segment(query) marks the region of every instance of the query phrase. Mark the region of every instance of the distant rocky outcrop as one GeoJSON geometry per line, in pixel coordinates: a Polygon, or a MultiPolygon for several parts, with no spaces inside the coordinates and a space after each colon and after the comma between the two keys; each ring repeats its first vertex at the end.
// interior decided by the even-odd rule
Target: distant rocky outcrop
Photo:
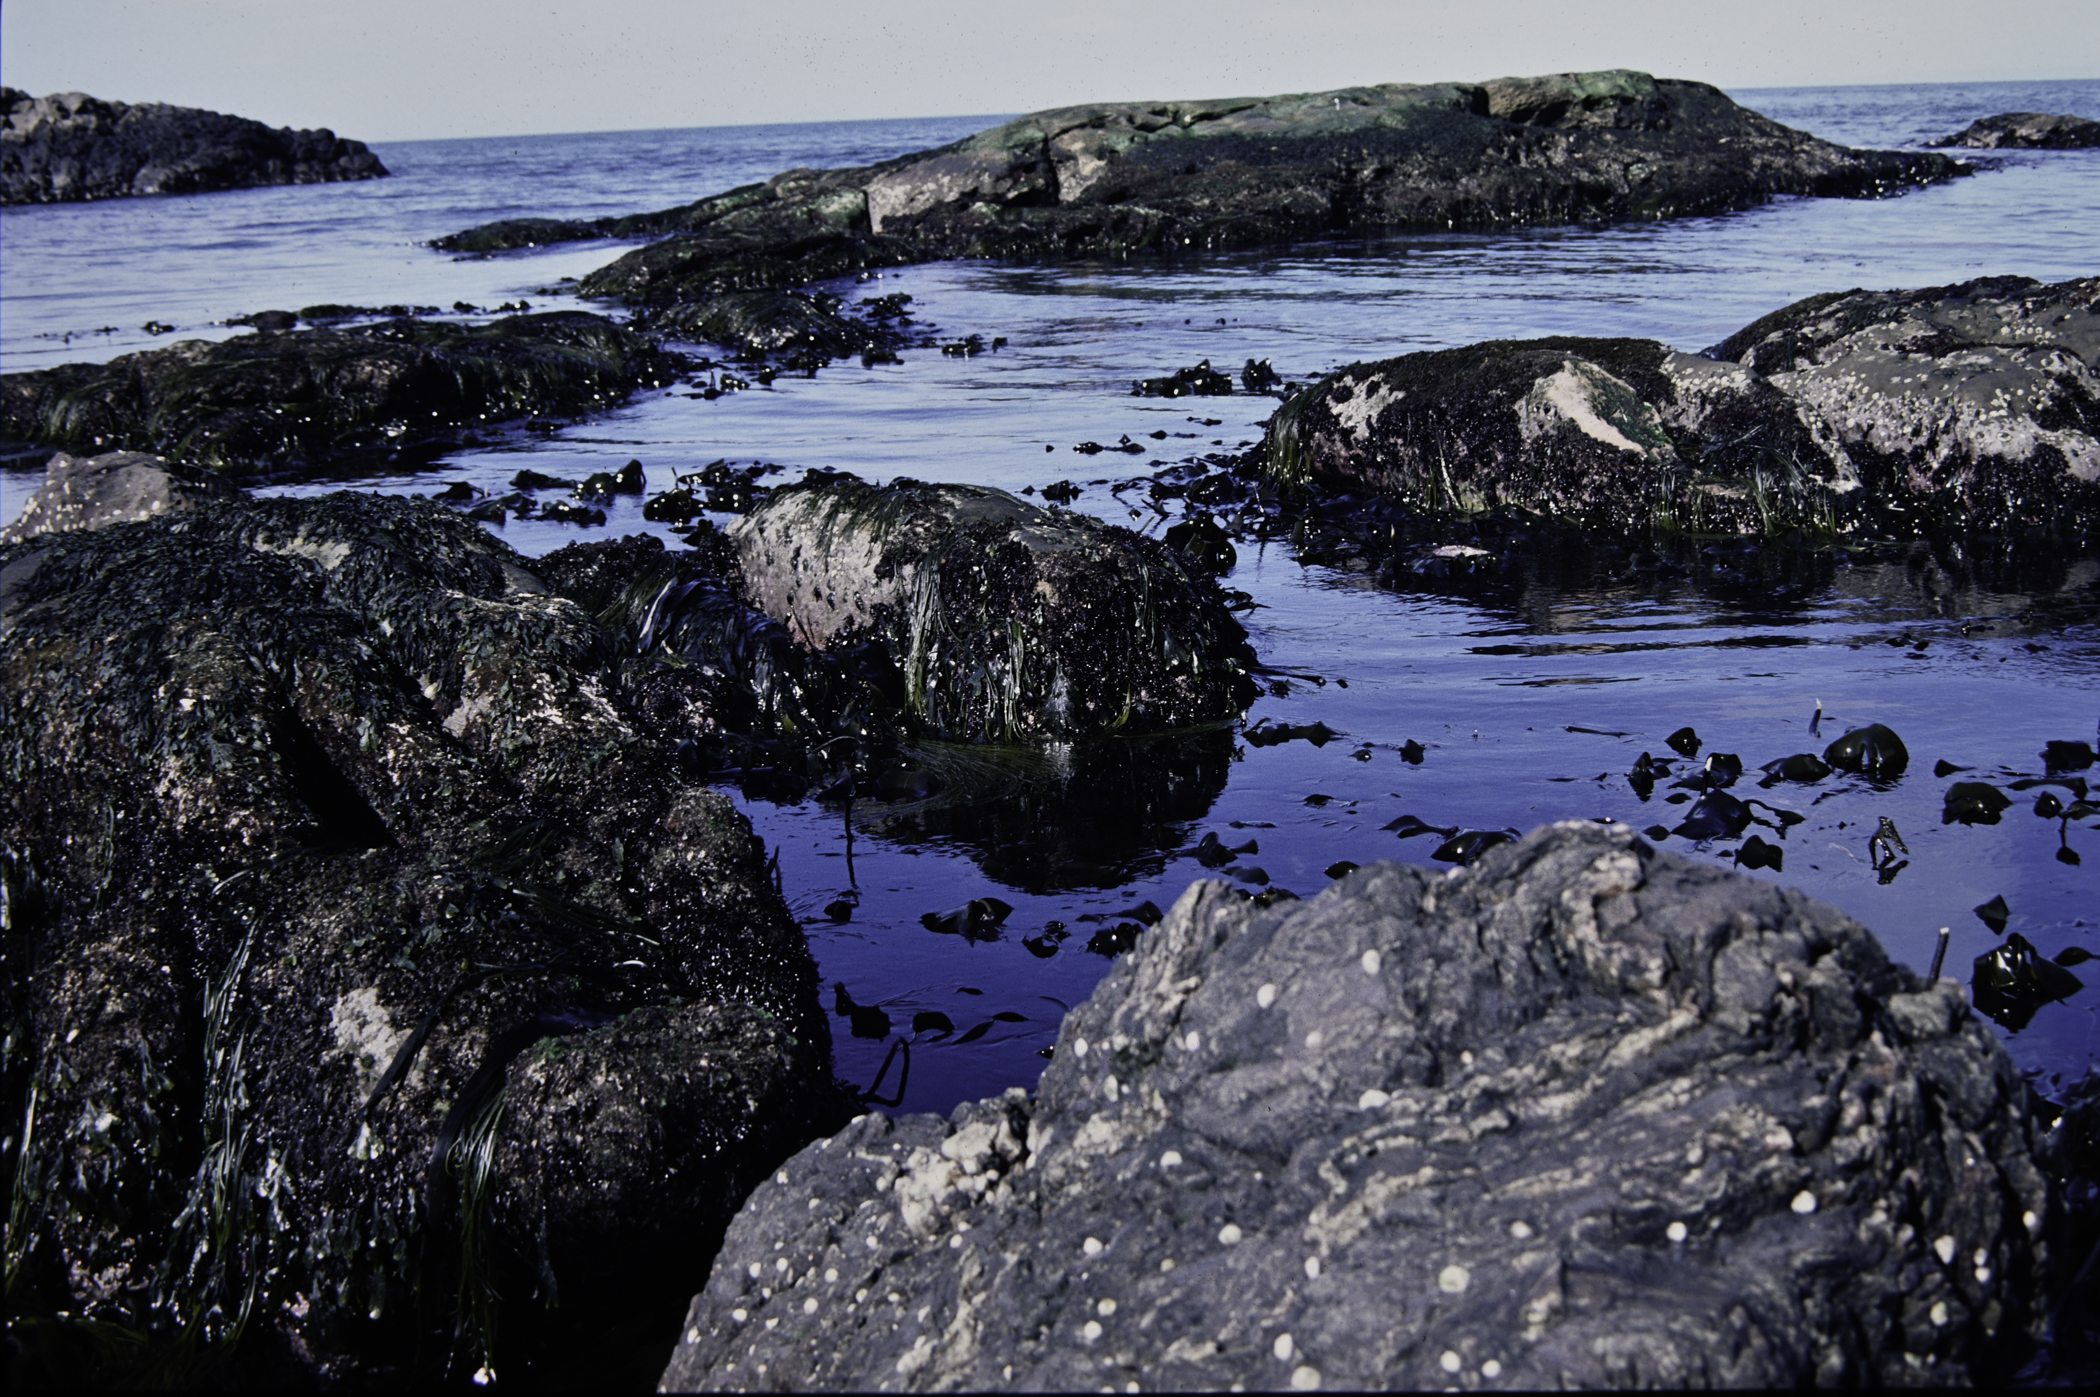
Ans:
{"type": "Polygon", "coordinates": [[[2043,1328],[2052,1192],[2032,1153],[2039,1130],[2019,1070],[1953,984],[1922,982],[1844,914],[1789,891],[1653,850],[1629,832],[1582,824],[1549,827],[1449,875],[1386,863],[1356,871],[1316,899],[1260,908],[1222,883],[1197,884],[1066,1021],[1038,1091],[962,1105],[951,1117],[869,1115],[797,1155],[750,1197],[732,1225],[663,1378],[665,1390],[1199,1390],[1883,1386],[1965,1384],[1995,1343],[2043,1328]]]}
{"type": "Polygon", "coordinates": [[[2100,148],[2100,121],[2068,115],[2020,112],[2001,114],[1980,119],[1962,131],[1929,143],[1937,148],[2020,149],[2081,149],[2100,148]]]}
{"type": "Polygon", "coordinates": [[[75,92],[36,98],[14,88],[0,88],[0,204],[46,203],[380,178],[390,173],[362,142],[340,138],[327,129],[272,128],[247,118],[160,103],[130,104],[106,101],[75,92]]]}
{"type": "Polygon", "coordinates": [[[580,414],[615,405],[640,386],[665,381],[680,361],[659,352],[654,342],[604,318],[579,311],[512,316],[479,325],[405,318],[359,327],[259,332],[218,342],[188,341],[119,357],[105,364],[72,364],[0,377],[0,435],[74,451],[122,449],[153,452],[188,466],[233,475],[292,475],[347,454],[396,451],[468,427],[536,414],[580,414]]]}
{"type": "Polygon", "coordinates": [[[1034,114],[941,148],[852,169],[795,170],[678,208],[623,218],[570,222],[536,219],[486,225],[436,240],[437,248],[473,254],[585,237],[660,238],[586,278],[584,293],[644,306],[661,306],[734,290],[792,286],[874,267],[958,256],[1062,257],[1268,244],[1338,233],[1686,216],[1744,207],[1784,194],[1871,197],[1953,177],[1965,168],[1945,156],[1845,149],[1763,118],[1707,85],[1617,70],[1476,83],[1392,84],[1271,98],[1085,105],[1034,114]]]}
{"type": "Polygon", "coordinates": [[[204,500],[181,512],[0,544],[0,901],[7,1135],[10,1384],[21,1386],[459,1384],[480,1369],[565,1386],[643,1381],[735,1203],[783,1156],[846,1119],[808,945],[766,871],[763,849],[727,798],[690,780],[628,707],[614,662],[621,649],[561,587],[589,574],[576,558],[527,562],[464,516],[429,501],[339,493],[314,499],[204,500]]]}
{"type": "Polygon", "coordinates": [[[1646,340],[1551,339],[1495,342],[1347,367],[1289,400],[1270,421],[1263,449],[1266,471],[1285,483],[1382,495],[1430,516],[1506,516],[1613,534],[1662,530],[1743,533],[1951,530],[2082,535],[2100,525],[2100,277],[2053,284],[2008,276],[1915,291],[1821,293],[1765,317],[1698,357],[1646,340]]]}

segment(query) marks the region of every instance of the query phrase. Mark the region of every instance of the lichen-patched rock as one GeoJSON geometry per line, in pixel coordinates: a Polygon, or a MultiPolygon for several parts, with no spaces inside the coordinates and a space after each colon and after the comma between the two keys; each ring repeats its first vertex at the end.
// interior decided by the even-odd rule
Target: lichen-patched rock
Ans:
{"type": "Polygon", "coordinates": [[[1625,830],[1551,826],[1448,876],[1386,863],[1355,872],[1314,900],[1259,910],[1221,884],[1197,884],[1067,1021],[1035,1102],[1017,1092],[937,1118],[869,1116],[791,1159],[738,1214],[664,1377],[667,1389],[894,1390],[1762,1386],[1959,1383],[1991,1336],[2032,1327],[2049,1189],[2030,1158],[2023,1082],[1953,986],[1924,984],[1846,916],[1797,894],[1655,851],[1625,830]]]}
{"type": "Polygon", "coordinates": [[[41,533],[98,529],[112,523],[133,522],[189,509],[205,499],[224,498],[236,492],[227,483],[200,473],[179,471],[162,458],[143,452],[111,452],[86,459],[57,452],[47,463],[45,481],[25,503],[18,517],[0,528],[0,543],[21,541],[41,533]]]}
{"type": "Polygon", "coordinates": [[[1236,717],[1252,696],[1252,650],[1213,582],[1160,542],[1068,512],[1043,509],[992,488],[899,481],[879,487],[842,475],[781,489],[731,529],[749,602],[816,649],[874,640],[885,646],[903,678],[911,714],[933,735],[965,741],[1030,744],[1094,734],[1185,726],[1236,717]]]}
{"type": "Polygon", "coordinates": [[[607,635],[476,524],[432,502],[342,494],[312,500],[208,501],[175,516],[0,546],[6,581],[0,722],[0,872],[4,872],[9,1311],[17,1377],[54,1383],[203,1381],[229,1357],[255,1381],[565,1372],[616,1373],[644,1352],[653,1288],[682,1293],[736,1201],[768,1164],[837,1122],[828,1033],[805,940],[771,886],[748,826],[718,794],[681,783],[666,751],[631,727],[609,677],[607,635]]]}
{"type": "Polygon", "coordinates": [[[1289,400],[1271,420],[1263,450],[1266,471],[1283,482],[1377,492],[1434,515],[1516,514],[1598,532],[1908,532],[1919,528],[2087,532],[2100,520],[2100,277],[2046,285],[2023,278],[1997,278],[1917,291],[1832,293],[1809,298],[1766,317],[1698,357],[1646,340],[1551,339],[1495,342],[1347,367],[1289,400]]]}

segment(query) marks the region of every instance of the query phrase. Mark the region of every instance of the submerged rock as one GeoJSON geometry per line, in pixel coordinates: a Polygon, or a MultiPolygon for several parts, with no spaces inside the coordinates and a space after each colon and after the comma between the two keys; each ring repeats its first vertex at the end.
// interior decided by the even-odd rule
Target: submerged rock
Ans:
{"type": "MultiPolygon", "coordinates": [[[[648,306],[732,290],[794,285],[871,268],[956,256],[1077,256],[1267,244],[1334,233],[1686,216],[1754,205],[1777,195],[1878,196],[1964,172],[1946,156],[1843,149],[1745,110],[1708,85],[1619,70],[1473,83],[1389,84],[1266,98],[1093,104],[1036,113],[952,144],[860,168],[795,171],[660,213],[568,225],[572,236],[663,237],[589,276],[584,293],[648,306]]],[[[547,241],[556,230],[539,220],[471,229],[436,241],[440,248],[480,252],[547,241]]]]}
{"type": "Polygon", "coordinates": [[[813,649],[824,651],[875,642],[901,674],[906,706],[923,733],[962,741],[1027,745],[1111,732],[1134,732],[1232,719],[1253,697],[1252,650],[1214,583],[1161,542],[1072,513],[1047,510],[988,487],[897,481],[881,487],[834,475],[780,489],[730,529],[748,601],[813,649]]]}
{"type": "Polygon", "coordinates": [[[47,463],[44,483],[29,497],[16,519],[0,527],[0,543],[18,542],[44,533],[99,529],[115,523],[134,522],[189,510],[206,500],[226,498],[235,491],[216,477],[178,470],[160,457],[138,452],[111,452],[87,459],[58,453],[47,463]]]}
{"type": "Polygon", "coordinates": [[[1989,149],[2079,149],[2100,148],[2100,121],[2068,115],[2019,112],[2001,114],[1980,119],[1962,131],[1929,143],[1938,148],[1959,147],[1989,149]]]}
{"type": "Polygon", "coordinates": [[[0,89],[0,204],[51,203],[138,195],[183,194],[262,186],[374,179],[389,173],[362,142],[338,138],[331,131],[272,128],[250,119],[161,103],[129,104],[105,101],[76,92],[36,98],[13,88],[0,89]]]}
{"type": "Polygon", "coordinates": [[[762,848],[726,798],[682,779],[669,752],[626,717],[606,632],[479,526],[436,503],[343,493],[310,500],[205,501],[175,516],[5,544],[0,758],[9,773],[0,815],[5,961],[7,1158],[18,1192],[9,1226],[11,1374],[60,1385],[210,1381],[228,1361],[255,1381],[459,1381],[480,1368],[556,1381],[625,1373],[674,1309],[734,1204],[776,1160],[842,1119],[809,948],[766,873],[762,848]]]}
{"type": "Polygon", "coordinates": [[[2046,285],[2023,278],[1995,278],[1915,291],[1829,293],[1806,299],[1760,320],[1699,357],[1651,341],[1562,338],[1495,342],[1347,367],[1293,398],[1271,419],[1264,446],[1265,470],[1280,481],[1383,494],[1433,515],[1511,513],[1601,532],[1913,531],[1922,528],[2085,531],[2100,520],[2100,277],[2046,285]]]}
{"type": "Polygon", "coordinates": [[[0,377],[0,434],[74,450],[118,448],[156,452],[180,463],[233,475],[288,475],[343,455],[413,447],[454,429],[535,414],[576,414],[615,405],[638,387],[667,379],[674,363],[644,337],[601,317],[577,311],[507,317],[480,326],[405,318],[363,327],[245,335],[221,342],[189,341],[119,357],[105,364],[76,364],[0,377]]]}
{"type": "Polygon", "coordinates": [[[726,293],[667,307],[645,317],[641,323],[653,331],[683,339],[714,343],[752,357],[797,350],[831,358],[877,350],[894,350],[909,341],[894,321],[905,317],[894,314],[886,320],[843,312],[838,296],[775,290],[726,293]]]}
{"type": "Polygon", "coordinates": [[[1446,876],[1385,863],[1353,872],[1316,900],[1261,909],[1217,883],[1197,884],[1066,1021],[1035,1100],[1016,1090],[939,1117],[870,1115],[796,1155],[739,1212],[663,1377],[665,1389],[994,1390],[1381,1388],[1963,1383],[1995,1338],[2035,1332],[2050,1189],[2031,1158],[2025,1087],[2010,1058],[1949,984],[1925,985],[1847,916],[1792,892],[1654,851],[1627,833],[1584,824],[1549,827],[1446,876]]]}

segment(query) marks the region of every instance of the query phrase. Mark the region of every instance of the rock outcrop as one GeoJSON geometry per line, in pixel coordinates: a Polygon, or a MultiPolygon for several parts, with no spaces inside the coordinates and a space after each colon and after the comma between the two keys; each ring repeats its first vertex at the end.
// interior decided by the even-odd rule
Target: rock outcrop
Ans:
{"type": "Polygon", "coordinates": [[[2035,531],[2080,537],[2100,524],[2100,277],[2048,285],[2010,276],[1922,290],[1824,293],[1774,312],[1698,357],[1646,340],[1555,339],[1495,342],[1347,367],[1294,397],[1271,419],[1263,449],[1266,471],[1281,482],[1384,495],[1432,516],[1505,514],[1620,535],[1657,529],[1697,532],[2035,531]]]}
{"type": "Polygon", "coordinates": [[[460,1381],[480,1369],[556,1382],[636,1380],[737,1201],[781,1157],[845,1119],[807,942],[765,872],[763,850],[725,797],[685,779],[616,689],[616,641],[479,525],[435,503],[345,493],[309,500],[204,500],[177,514],[0,545],[0,769],[0,926],[4,926],[6,1176],[15,1182],[7,1240],[12,1380],[59,1385],[460,1381]]]}
{"type": "Polygon", "coordinates": [[[130,104],[104,101],[76,92],[34,98],[18,89],[0,88],[0,204],[52,203],[144,195],[185,194],[265,186],[384,178],[389,172],[362,142],[338,138],[332,131],[273,128],[246,118],[161,103],[130,104]]]}
{"type": "Polygon", "coordinates": [[[219,477],[178,471],[160,457],[138,452],[113,452],[82,459],[59,452],[49,460],[43,484],[30,496],[17,518],[0,527],[0,544],[22,541],[40,534],[78,530],[91,531],[116,523],[134,522],[191,509],[208,500],[228,498],[235,491],[219,477]]]}
{"type": "Polygon", "coordinates": [[[234,475],[289,476],[345,455],[394,453],[462,429],[535,414],[578,415],[617,404],[638,387],[665,382],[681,362],[638,334],[601,317],[577,311],[511,316],[480,325],[401,318],[370,326],[258,332],[219,342],[189,341],[119,357],[104,364],[76,364],[0,377],[0,435],[75,451],[123,449],[157,453],[186,466],[234,475]]]}
{"type": "Polygon", "coordinates": [[[811,648],[825,652],[874,641],[901,675],[905,705],[922,733],[953,740],[1025,745],[1110,733],[1173,728],[1234,719],[1253,697],[1252,650],[1213,581],[1161,542],[1069,512],[1048,510],[987,487],[896,481],[882,488],[843,475],[780,489],[730,529],[748,601],[811,648]]]}
{"type": "Polygon", "coordinates": [[[1964,168],[1943,155],[1847,150],[1763,118],[1709,86],[1618,70],[1477,83],[1391,84],[1268,98],[1088,105],[1035,113],[951,145],[853,169],[792,171],[671,210],[597,221],[524,220],[483,226],[436,240],[436,247],[473,254],[581,237],[662,238],[585,278],[584,293],[649,307],[737,290],[796,285],[876,267],[958,256],[1093,256],[1266,244],[1340,233],[1684,216],[1749,206],[1782,194],[1871,197],[1953,177],[1964,168]]]}
{"type": "Polygon", "coordinates": [[[1929,143],[1938,148],[2017,149],[2083,149],[2100,148],[2100,121],[2068,115],[2021,112],[2000,114],[1980,119],[1962,131],[1929,143]]]}
{"type": "Polygon", "coordinates": [[[792,1158],[738,1213],[662,1381],[667,1390],[1004,1390],[1916,1385],[1963,1383],[1994,1342],[2034,1331],[2052,1198],[2031,1156],[2026,1088],[2011,1060],[1950,984],[1924,984],[1848,917],[1797,894],[1655,851],[1625,830],[1552,826],[1448,876],[1385,863],[1354,872],[1315,900],[1260,909],[1221,884],[1197,884],[1066,1022],[1036,1099],[1016,1090],[939,1117],[870,1115],[792,1158]]]}

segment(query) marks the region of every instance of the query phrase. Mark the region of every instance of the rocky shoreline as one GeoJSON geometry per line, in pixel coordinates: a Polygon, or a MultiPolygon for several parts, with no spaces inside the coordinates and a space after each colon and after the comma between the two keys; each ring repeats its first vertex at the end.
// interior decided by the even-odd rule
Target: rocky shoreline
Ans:
{"type": "Polygon", "coordinates": [[[246,118],[162,103],[107,102],[75,91],[38,98],[12,88],[0,89],[0,204],[58,203],[122,197],[189,194],[276,185],[354,181],[386,177],[389,172],[362,142],[340,138],[328,130],[275,129],[246,118]]]}

